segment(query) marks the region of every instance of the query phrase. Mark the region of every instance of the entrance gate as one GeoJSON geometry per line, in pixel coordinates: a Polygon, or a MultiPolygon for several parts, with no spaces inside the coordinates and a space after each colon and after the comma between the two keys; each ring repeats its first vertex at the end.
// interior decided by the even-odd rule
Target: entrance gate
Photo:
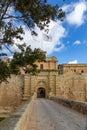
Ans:
{"type": "Polygon", "coordinates": [[[40,87],[39,89],[38,87],[37,94],[37,98],[45,98],[46,96],[45,88],[40,87]]]}

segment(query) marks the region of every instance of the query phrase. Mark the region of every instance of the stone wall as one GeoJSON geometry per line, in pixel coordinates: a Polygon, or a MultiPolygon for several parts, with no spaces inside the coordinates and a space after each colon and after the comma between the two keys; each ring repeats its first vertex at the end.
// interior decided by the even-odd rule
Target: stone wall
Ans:
{"type": "Polygon", "coordinates": [[[65,99],[57,97],[50,97],[50,100],[52,100],[56,102],[57,103],[61,104],[65,106],[73,109],[77,111],[87,115],[87,103],[83,102],[76,101],[68,99],[65,99]]]}
{"type": "Polygon", "coordinates": [[[39,69],[46,70],[57,70],[58,69],[57,66],[58,62],[57,58],[53,56],[54,57],[46,57],[46,61],[44,62],[36,62],[34,63],[38,66],[37,70],[38,69],[41,70],[39,69]],[[44,67],[41,67],[42,66],[44,67]]]}
{"type": "Polygon", "coordinates": [[[45,90],[45,94],[47,99],[48,98],[51,96],[57,96],[61,98],[69,99],[77,101],[87,101],[87,74],[83,73],[84,74],[60,74],[59,75],[58,70],[40,70],[40,73],[36,74],[38,75],[25,74],[25,76],[18,76],[12,75],[10,79],[7,80],[10,82],[6,83],[2,83],[0,86],[0,113],[2,113],[0,116],[3,116],[4,113],[6,117],[6,114],[10,113],[18,106],[19,106],[22,100],[28,100],[32,95],[36,95],[37,98],[37,92],[38,88],[44,88],[45,90]]]}
{"type": "Polygon", "coordinates": [[[33,98],[34,97],[31,98],[27,101],[21,104],[17,110],[14,112],[16,113],[14,113],[8,118],[4,120],[0,123],[0,130],[28,130],[30,113],[32,109],[33,101],[34,101],[33,98]]]}
{"type": "Polygon", "coordinates": [[[58,96],[62,98],[70,99],[78,101],[87,101],[87,74],[78,75],[74,74],[72,75],[67,74],[63,75],[60,75],[57,79],[57,89],[56,96],[58,96]]]}
{"type": "Polygon", "coordinates": [[[48,98],[52,95],[61,97],[62,98],[70,99],[78,101],[87,101],[87,74],[83,74],[79,75],[75,74],[67,74],[59,75],[57,71],[41,71],[38,75],[34,76],[27,74],[29,75],[25,75],[25,79],[24,94],[24,99],[26,99],[26,100],[35,93],[36,93],[36,97],[37,96],[37,92],[38,88],[42,88],[41,87],[45,89],[46,93],[46,98],[48,98]]]}
{"type": "Polygon", "coordinates": [[[25,75],[25,79],[24,82],[25,80],[24,91],[24,100],[26,100],[35,93],[36,93],[36,97],[37,96],[37,92],[38,88],[44,88],[46,93],[45,96],[46,94],[46,98],[49,98],[50,93],[51,95],[55,95],[56,94],[57,86],[56,87],[57,83],[58,71],[54,70],[52,71],[48,71],[44,70],[42,71],[36,75],[35,76],[28,74],[25,75]]]}
{"type": "Polygon", "coordinates": [[[63,64],[58,66],[59,72],[59,73],[64,74],[79,74],[86,73],[87,75],[87,64],[63,64]]]}
{"type": "Polygon", "coordinates": [[[11,78],[8,79],[8,82],[4,82],[0,84],[0,116],[4,116],[5,114],[5,116],[14,111],[15,108],[20,105],[21,101],[22,101],[23,91],[23,84],[24,86],[23,81],[23,76],[21,76],[11,75],[11,78]]]}

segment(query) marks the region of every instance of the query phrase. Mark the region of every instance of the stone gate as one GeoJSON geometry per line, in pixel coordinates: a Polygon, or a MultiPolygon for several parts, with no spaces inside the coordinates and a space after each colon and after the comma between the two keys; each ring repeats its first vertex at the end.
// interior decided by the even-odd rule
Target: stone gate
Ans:
{"type": "Polygon", "coordinates": [[[87,64],[68,64],[58,65],[58,61],[56,57],[53,56],[53,57],[46,58],[46,62],[36,62],[36,63],[38,67],[39,73],[38,73],[35,75],[29,74],[25,74],[21,68],[21,75],[17,76],[18,75],[12,75],[10,79],[7,80],[10,82],[6,83],[4,82],[0,84],[0,110],[1,114],[3,112],[4,114],[7,110],[8,113],[17,107],[22,101],[23,100],[27,100],[33,95],[35,95],[37,99],[38,98],[44,97],[45,98],[50,98],[50,96],[57,96],[61,98],[63,98],[80,101],[87,101],[87,64]]]}

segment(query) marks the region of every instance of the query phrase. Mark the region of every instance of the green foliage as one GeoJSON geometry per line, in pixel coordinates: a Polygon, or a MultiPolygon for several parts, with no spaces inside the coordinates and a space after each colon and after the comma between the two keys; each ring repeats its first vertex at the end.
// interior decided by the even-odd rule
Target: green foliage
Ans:
{"type": "MultiPolygon", "coordinates": [[[[2,50],[3,46],[6,47],[12,54],[12,50],[8,49],[13,45],[14,45],[14,41],[15,37],[17,39],[23,40],[22,34],[24,33],[22,26],[23,25],[27,26],[31,31],[32,33],[30,34],[38,36],[37,35],[37,34],[34,30],[35,23],[40,29],[44,29],[45,26],[48,26],[48,24],[50,21],[51,20],[56,20],[58,19],[63,20],[65,14],[57,5],[53,6],[47,3],[47,0],[0,0],[0,50],[2,50]]],[[[21,53],[15,52],[12,60],[9,66],[5,63],[2,60],[0,60],[0,82],[4,81],[8,77],[9,77],[11,73],[18,74],[19,72],[19,68],[20,66],[24,66],[26,68],[25,70],[26,72],[30,72],[34,73],[35,72],[37,67],[34,63],[36,60],[40,61],[44,60],[44,57],[40,51],[40,49],[35,49],[33,52],[32,50],[30,47],[30,46],[25,49],[24,45],[22,46],[18,45],[20,46],[18,46],[21,51],[21,53]],[[29,69],[27,68],[27,64],[28,64],[32,67],[29,69]]],[[[1,57],[6,55],[6,54],[1,52],[0,55],[0,59],[1,59],[3,58],[1,57]]]]}
{"type": "Polygon", "coordinates": [[[0,117],[0,122],[4,120],[6,118],[4,117],[0,117]]]}
{"type": "Polygon", "coordinates": [[[8,64],[7,66],[7,62],[6,64],[5,62],[0,60],[0,84],[2,81],[6,81],[7,77],[10,77],[10,70],[8,64]]]}
{"type": "Polygon", "coordinates": [[[10,65],[11,73],[15,73],[16,74],[20,73],[20,72],[19,68],[22,67],[24,68],[25,73],[30,73],[35,74],[37,71],[37,65],[35,63],[36,61],[41,62],[41,61],[45,61],[46,56],[45,58],[45,56],[40,49],[36,49],[36,48],[32,51],[31,47],[29,46],[26,47],[25,44],[23,45],[18,45],[19,49],[20,47],[21,52],[15,52],[13,58],[10,63],[10,65]],[[29,68],[28,66],[29,64],[29,68]]]}
{"type": "Polygon", "coordinates": [[[64,18],[65,14],[57,5],[55,6],[53,6],[49,4],[47,4],[47,0],[0,0],[0,36],[1,34],[0,42],[1,46],[3,44],[14,44],[14,38],[23,40],[20,34],[24,33],[22,28],[21,25],[25,24],[27,26],[31,29],[37,24],[37,25],[40,29],[44,29],[44,28],[50,21],[50,19],[55,20],[59,19],[62,20],[64,18]],[[19,25],[21,26],[17,26],[17,24],[19,25]]]}

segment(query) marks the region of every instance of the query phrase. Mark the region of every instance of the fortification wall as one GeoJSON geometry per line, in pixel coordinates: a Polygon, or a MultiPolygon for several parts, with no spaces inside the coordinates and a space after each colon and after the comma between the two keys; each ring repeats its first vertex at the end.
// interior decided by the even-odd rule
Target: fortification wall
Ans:
{"type": "Polygon", "coordinates": [[[33,104],[34,100],[34,97],[31,98],[27,101],[22,103],[15,112],[16,113],[14,113],[9,117],[4,120],[0,123],[0,130],[28,130],[30,117],[31,112],[34,102],[33,104]]]}
{"type": "Polygon", "coordinates": [[[82,75],[78,74],[79,75],[75,74],[68,74],[58,75],[58,72],[56,71],[52,72],[47,71],[43,71],[41,72],[36,76],[34,76],[26,75],[25,78],[24,95],[24,99],[27,99],[35,93],[36,93],[37,96],[37,91],[39,87],[45,88],[46,94],[46,98],[49,98],[51,96],[57,96],[62,98],[69,99],[77,101],[87,101],[87,74],[80,74],[82,75]]]}
{"type": "Polygon", "coordinates": [[[87,64],[62,64],[64,65],[60,65],[60,74],[62,72],[64,74],[79,74],[86,73],[87,75],[87,64]]]}
{"type": "Polygon", "coordinates": [[[36,98],[37,96],[37,92],[38,88],[44,88],[46,93],[44,94],[46,94],[46,98],[49,98],[49,94],[55,95],[56,93],[56,77],[58,76],[58,72],[54,71],[50,72],[52,71],[41,71],[41,72],[37,74],[39,75],[34,75],[36,76],[27,74],[26,73],[25,78],[24,82],[25,80],[24,85],[25,83],[24,88],[24,98],[22,99],[26,100],[27,99],[34,94],[36,94],[36,98]]]}
{"type": "Polygon", "coordinates": [[[57,79],[57,87],[56,96],[58,96],[62,98],[71,99],[77,101],[87,101],[87,74],[78,75],[74,74],[70,75],[68,74],[64,74],[66,75],[60,75],[57,79]]]}
{"type": "Polygon", "coordinates": [[[39,88],[44,88],[45,90],[46,98],[48,98],[51,96],[57,96],[61,98],[70,99],[76,101],[87,101],[87,74],[64,74],[60,75],[59,76],[58,71],[42,71],[37,75],[33,76],[33,75],[26,74],[25,77],[12,75],[8,80],[10,82],[6,83],[5,82],[0,85],[0,116],[3,116],[4,113],[5,117],[9,113],[13,112],[16,107],[20,105],[21,102],[24,98],[24,100],[28,100],[29,98],[30,97],[35,94],[37,98],[38,87],[39,88]]]}
{"type": "Polygon", "coordinates": [[[57,97],[54,96],[49,98],[59,104],[61,104],[65,106],[73,109],[77,111],[87,115],[87,103],[86,102],[76,101],[73,100],[60,98],[56,96],[57,97]]]}
{"type": "Polygon", "coordinates": [[[0,116],[4,116],[5,114],[5,116],[12,112],[13,110],[14,112],[14,110],[18,105],[19,107],[19,103],[20,104],[22,100],[23,90],[23,77],[21,76],[11,75],[11,78],[8,78],[8,82],[2,82],[0,85],[0,113],[1,115],[0,116]]]}

